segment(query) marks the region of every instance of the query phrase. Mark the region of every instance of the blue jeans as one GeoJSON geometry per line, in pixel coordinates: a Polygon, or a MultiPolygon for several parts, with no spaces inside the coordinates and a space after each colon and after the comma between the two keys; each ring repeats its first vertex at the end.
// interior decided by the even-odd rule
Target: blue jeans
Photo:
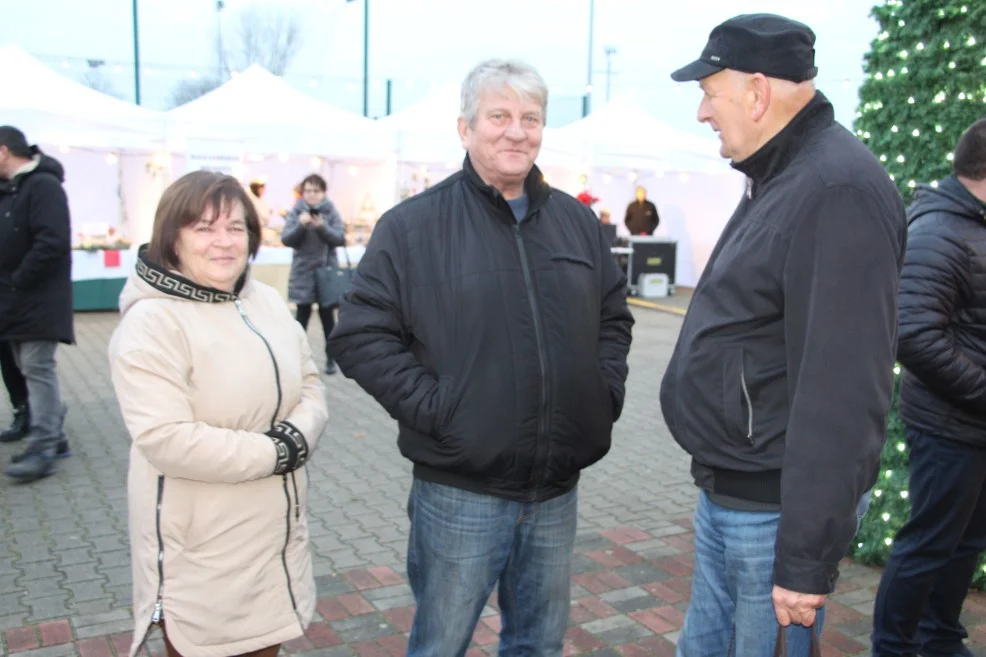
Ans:
{"type": "Polygon", "coordinates": [[[880,584],[874,606],[873,654],[877,657],[920,654],[929,657],[952,657],[972,654],[963,643],[967,633],[961,619],[962,608],[981,554],[986,548],[986,449],[907,429],[910,471],[909,495],[912,505],[909,519],[897,533],[880,584]]]}
{"type": "MultiPolygon", "coordinates": [[[[691,601],[677,646],[676,657],[773,656],[779,627],[772,602],[774,551],[780,513],[776,512],[753,512],[734,510],[714,504],[703,491],[694,517],[695,549],[691,601]]],[[[824,609],[819,609],[813,629],[791,624],[786,630],[787,653],[788,657],[808,657],[812,629],[820,633],[824,618],[824,609]]]]}
{"type": "Polygon", "coordinates": [[[577,521],[577,489],[539,504],[516,502],[415,479],[410,492],[408,511],[411,522],[408,549],[408,577],[417,604],[406,657],[460,657],[465,654],[482,611],[497,583],[502,620],[498,655],[505,657],[561,657],[570,608],[570,571],[577,521]]]}

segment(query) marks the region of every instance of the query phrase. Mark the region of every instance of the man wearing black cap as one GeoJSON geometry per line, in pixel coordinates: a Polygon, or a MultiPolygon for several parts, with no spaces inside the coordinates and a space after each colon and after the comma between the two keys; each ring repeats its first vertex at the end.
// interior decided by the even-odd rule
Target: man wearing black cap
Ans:
{"type": "Polygon", "coordinates": [[[8,343],[27,384],[29,430],[27,447],[6,470],[8,476],[21,481],[30,481],[50,474],[56,456],[68,455],[67,444],[63,439],[64,407],[61,400],[56,369],[55,354],[58,343],[74,343],[71,281],[70,220],[67,200],[62,184],[64,177],[61,164],[29,145],[23,133],[12,126],[0,126],[0,340],[8,343]]]}
{"type": "Polygon", "coordinates": [[[804,25],[779,16],[760,14],[734,17],[714,29],[700,58],[671,75],[675,81],[698,81],[704,93],[697,117],[720,135],[720,153],[749,178],[746,192],[723,232],[698,283],[661,387],[662,413],[674,438],[692,457],[692,474],[702,493],[695,516],[696,546],[692,598],[678,646],[679,656],[773,654],[779,626],[788,626],[788,656],[806,655],[813,634],[802,626],[820,627],[825,596],[833,592],[839,565],[856,531],[856,505],[875,482],[891,398],[897,327],[897,293],[906,235],[903,203],[885,171],[861,142],[834,121],[833,107],[815,88],[814,33],[804,25]]]}

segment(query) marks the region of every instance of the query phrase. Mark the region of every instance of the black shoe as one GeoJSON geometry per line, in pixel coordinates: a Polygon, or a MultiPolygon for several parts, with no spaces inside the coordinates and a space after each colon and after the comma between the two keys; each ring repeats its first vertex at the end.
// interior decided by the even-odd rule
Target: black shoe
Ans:
{"type": "MultiPolygon", "coordinates": [[[[66,438],[63,438],[58,441],[55,454],[55,459],[68,458],[73,454],[66,438]]],[[[30,455],[28,451],[26,451],[11,457],[11,463],[15,464],[21,462],[30,455]]]]}
{"type": "Polygon", "coordinates": [[[0,443],[6,443],[15,442],[21,440],[29,434],[29,413],[27,407],[21,406],[14,409],[14,419],[12,425],[0,434],[0,443]]]}
{"type": "Polygon", "coordinates": [[[337,367],[333,360],[329,359],[328,358],[326,366],[326,370],[325,371],[327,375],[332,375],[338,372],[337,367]]]}
{"type": "Polygon", "coordinates": [[[22,483],[27,483],[47,476],[53,472],[55,459],[42,451],[35,449],[29,449],[21,459],[6,468],[6,475],[22,483]]]}

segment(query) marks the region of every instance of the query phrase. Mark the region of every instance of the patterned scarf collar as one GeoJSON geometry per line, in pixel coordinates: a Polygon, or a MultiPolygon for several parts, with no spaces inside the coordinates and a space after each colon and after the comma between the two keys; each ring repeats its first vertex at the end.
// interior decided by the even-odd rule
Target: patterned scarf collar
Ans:
{"type": "Polygon", "coordinates": [[[233,293],[206,286],[200,285],[174,271],[169,271],[146,259],[146,245],[140,247],[136,261],[136,274],[143,281],[164,294],[193,301],[208,303],[221,303],[237,300],[247,280],[246,272],[238,279],[233,293]]]}

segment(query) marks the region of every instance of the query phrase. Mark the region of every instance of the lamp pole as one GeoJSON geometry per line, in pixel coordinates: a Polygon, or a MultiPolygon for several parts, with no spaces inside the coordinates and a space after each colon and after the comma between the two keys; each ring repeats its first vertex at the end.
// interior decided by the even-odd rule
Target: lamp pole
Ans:
{"type": "MultiPolygon", "coordinates": [[[[369,87],[368,72],[368,57],[369,35],[369,0],[363,0],[364,7],[363,30],[363,113],[364,117],[368,117],[368,91],[369,87]]],[[[355,0],[346,0],[346,2],[352,2],[355,0]]]]}
{"type": "Polygon", "coordinates": [[[132,0],[133,36],[134,64],[135,104],[140,105],[141,103],[140,72],[139,43],[138,14],[138,0],[132,0]]]}
{"type": "Polygon", "coordinates": [[[611,81],[612,70],[611,67],[611,56],[617,52],[616,47],[609,46],[605,48],[606,60],[606,101],[610,101],[611,81]]]}
{"type": "Polygon", "coordinates": [[[594,0],[590,0],[589,7],[590,11],[589,16],[588,64],[587,83],[585,93],[583,97],[583,117],[588,116],[590,109],[591,93],[592,87],[594,26],[594,0]]]}

